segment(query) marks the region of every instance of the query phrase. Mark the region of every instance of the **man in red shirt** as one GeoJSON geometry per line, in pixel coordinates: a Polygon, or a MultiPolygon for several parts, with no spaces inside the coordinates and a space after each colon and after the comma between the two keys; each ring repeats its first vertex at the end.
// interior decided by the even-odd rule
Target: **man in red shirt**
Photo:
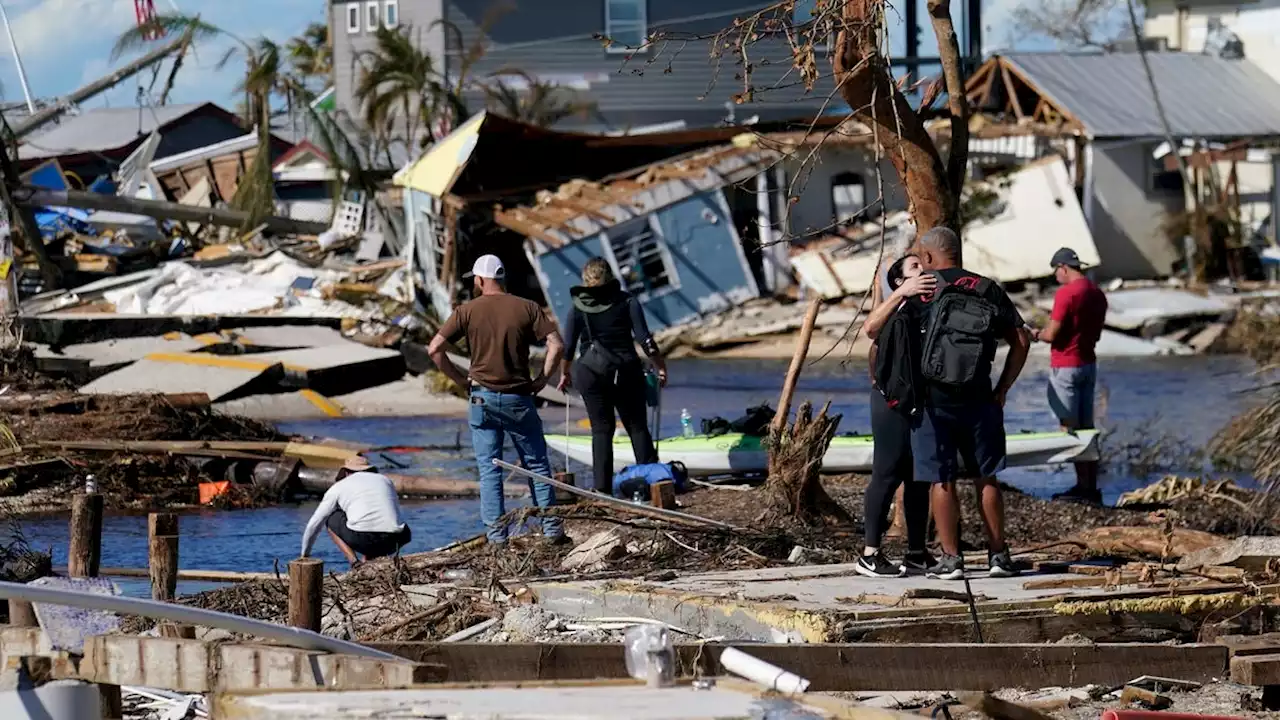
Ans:
{"type": "MultiPolygon", "coordinates": [[[[1081,262],[1076,252],[1069,248],[1060,248],[1051,259],[1056,281],[1061,285],[1056,294],[1050,321],[1047,327],[1033,332],[1033,339],[1051,344],[1051,365],[1048,389],[1048,399],[1064,430],[1092,429],[1094,425],[1094,400],[1097,371],[1095,349],[1103,328],[1108,305],[1105,294],[1083,273],[1081,262]]],[[[1053,497],[1101,504],[1101,494],[1097,487],[1098,465],[1095,461],[1076,463],[1077,483],[1071,489],[1053,497]]]]}

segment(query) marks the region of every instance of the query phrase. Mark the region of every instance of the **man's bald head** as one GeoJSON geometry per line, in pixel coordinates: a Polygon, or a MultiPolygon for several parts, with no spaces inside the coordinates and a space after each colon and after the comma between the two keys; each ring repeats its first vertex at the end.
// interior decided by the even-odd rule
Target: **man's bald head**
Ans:
{"type": "Polygon", "coordinates": [[[925,268],[929,270],[938,270],[962,266],[961,241],[955,232],[945,227],[935,227],[922,234],[916,244],[918,253],[925,268]]]}

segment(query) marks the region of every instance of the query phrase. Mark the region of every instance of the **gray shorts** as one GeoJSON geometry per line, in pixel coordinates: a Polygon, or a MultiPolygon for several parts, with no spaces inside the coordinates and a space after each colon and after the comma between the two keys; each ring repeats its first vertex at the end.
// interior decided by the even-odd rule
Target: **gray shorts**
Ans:
{"type": "Polygon", "coordinates": [[[1097,373],[1096,363],[1078,367],[1051,368],[1048,386],[1048,397],[1049,403],[1062,426],[1070,430],[1094,429],[1094,402],[1097,373]]]}

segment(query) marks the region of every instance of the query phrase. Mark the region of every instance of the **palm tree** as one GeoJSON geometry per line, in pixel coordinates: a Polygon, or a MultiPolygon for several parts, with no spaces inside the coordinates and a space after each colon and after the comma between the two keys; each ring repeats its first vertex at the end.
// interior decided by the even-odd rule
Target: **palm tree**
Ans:
{"type": "Polygon", "coordinates": [[[244,94],[245,125],[256,127],[258,134],[258,145],[255,158],[247,174],[239,184],[231,205],[248,212],[247,226],[254,226],[264,217],[274,212],[274,190],[271,172],[271,99],[276,96],[291,97],[291,87],[286,75],[280,46],[264,37],[251,42],[201,20],[198,16],[160,15],[149,22],[129,29],[117,39],[112,55],[113,59],[126,52],[140,48],[171,32],[191,32],[192,42],[227,37],[234,42],[217,65],[220,69],[237,56],[243,56],[246,74],[237,89],[244,94]]]}
{"type": "Polygon", "coordinates": [[[362,66],[354,95],[361,105],[364,124],[379,134],[385,150],[398,140],[411,152],[415,143],[424,147],[431,139],[424,131],[433,120],[447,113],[458,123],[470,114],[460,95],[454,92],[431,56],[422,50],[412,35],[412,28],[394,29],[380,27],[376,32],[376,44],[373,49],[360,53],[356,59],[362,66]],[[402,137],[397,131],[401,125],[404,130],[402,137]]]}
{"type": "Polygon", "coordinates": [[[527,87],[523,92],[500,80],[496,80],[482,85],[488,109],[511,119],[541,127],[551,127],[568,118],[593,114],[597,110],[594,102],[580,101],[574,91],[541,81],[521,71],[498,73],[495,77],[503,75],[519,75],[526,81],[527,87]]]}
{"type": "Polygon", "coordinates": [[[300,35],[291,39],[286,46],[290,63],[297,75],[304,80],[320,79],[327,85],[333,72],[333,55],[328,26],[323,23],[310,23],[300,35]]]}

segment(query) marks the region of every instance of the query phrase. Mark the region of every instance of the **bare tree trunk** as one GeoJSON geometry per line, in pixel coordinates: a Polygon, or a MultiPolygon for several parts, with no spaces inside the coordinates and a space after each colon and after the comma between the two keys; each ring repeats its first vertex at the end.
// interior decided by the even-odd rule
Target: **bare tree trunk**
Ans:
{"type": "MultiPolygon", "coordinates": [[[[856,119],[872,127],[878,142],[902,179],[919,234],[936,226],[947,226],[958,230],[958,201],[948,185],[943,162],[924,124],[893,81],[889,66],[878,46],[878,29],[883,5],[880,0],[847,0],[843,7],[843,16],[832,58],[836,81],[841,95],[852,110],[856,119]]],[[[955,61],[958,68],[958,46],[955,51],[955,61]]]]}
{"type": "Polygon", "coordinates": [[[809,523],[821,522],[829,524],[852,523],[849,513],[829,496],[819,479],[824,456],[843,416],[827,414],[830,407],[829,401],[815,418],[812,412],[812,404],[807,401],[798,409],[794,425],[771,426],[769,442],[769,475],[763,490],[770,498],[772,506],[787,516],[809,523]]]}
{"type": "Polygon", "coordinates": [[[965,91],[964,74],[958,42],[950,11],[950,0],[928,0],[928,10],[938,43],[938,47],[948,99],[948,106],[951,116],[951,130],[947,164],[947,181],[956,202],[958,213],[958,199],[963,189],[967,173],[969,105],[965,91]]]}

